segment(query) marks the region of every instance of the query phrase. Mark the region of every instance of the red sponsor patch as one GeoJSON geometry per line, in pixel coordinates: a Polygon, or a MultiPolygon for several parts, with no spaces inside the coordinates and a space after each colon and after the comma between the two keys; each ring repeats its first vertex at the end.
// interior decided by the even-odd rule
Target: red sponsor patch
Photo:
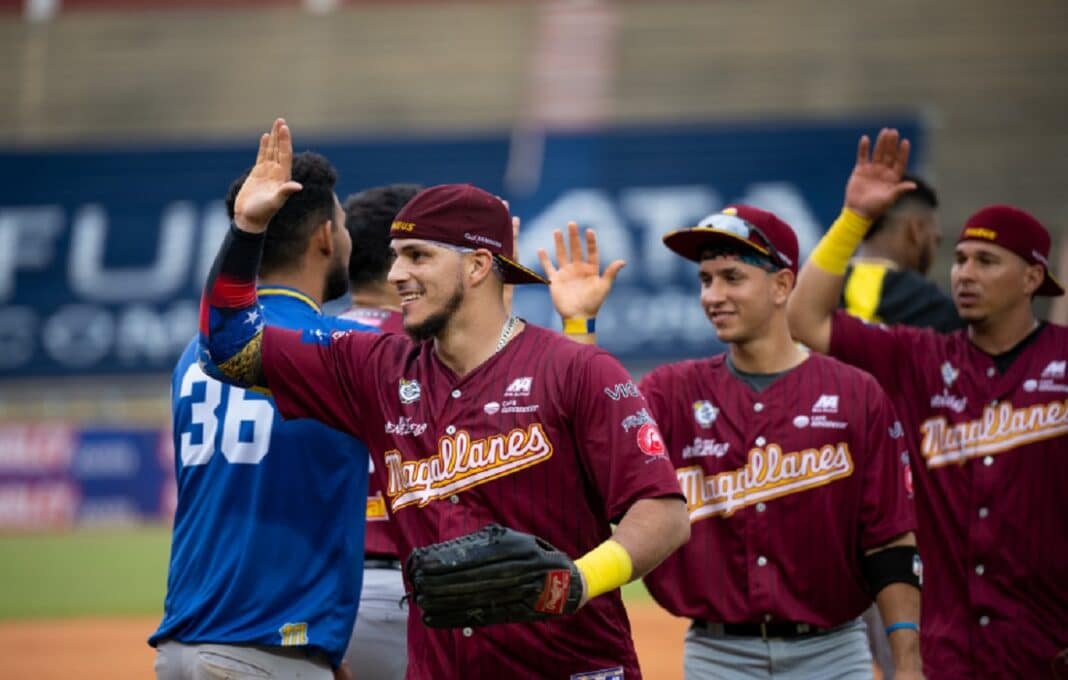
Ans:
{"type": "Polygon", "coordinates": [[[911,466],[907,464],[904,467],[904,482],[907,493],[910,497],[914,494],[914,490],[913,477],[911,470],[911,466]]]}
{"type": "Polygon", "coordinates": [[[562,614],[565,608],[570,585],[571,575],[569,569],[549,571],[546,575],[545,586],[535,605],[535,611],[552,614],[562,614]]]}
{"type": "Polygon", "coordinates": [[[640,427],[637,433],[637,443],[640,449],[646,454],[652,456],[657,456],[665,454],[665,447],[660,433],[657,426],[653,423],[646,423],[640,427]]]}

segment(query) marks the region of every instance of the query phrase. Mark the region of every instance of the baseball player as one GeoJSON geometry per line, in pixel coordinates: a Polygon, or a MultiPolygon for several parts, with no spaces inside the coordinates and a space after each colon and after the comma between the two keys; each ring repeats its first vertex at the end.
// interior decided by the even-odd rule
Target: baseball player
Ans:
{"type": "Polygon", "coordinates": [[[712,357],[662,366],[646,375],[639,386],[665,436],[665,443],[686,497],[692,529],[691,541],[644,578],[653,597],[672,614],[694,620],[685,644],[686,678],[871,678],[872,660],[860,614],[875,600],[894,633],[890,639],[899,677],[920,677],[918,634],[920,569],[914,536],[914,514],[906,483],[909,463],[900,427],[889,399],[869,375],[838,362],[804,352],[792,340],[786,322],[786,302],[793,288],[798,256],[797,239],[791,228],[771,213],[739,204],[705,218],[698,226],[665,234],[664,243],[675,253],[699,264],[700,302],[728,351],[712,357]]]}
{"type": "MultiPolygon", "coordinates": [[[[205,374],[197,363],[198,343],[194,340],[180,358],[172,378],[173,432],[178,493],[164,618],[148,642],[158,648],[154,671],[161,680],[213,677],[332,678],[348,645],[360,593],[362,546],[369,458],[366,447],[354,438],[309,419],[283,422],[271,397],[219,382],[205,374]]],[[[293,173],[305,189],[272,218],[272,237],[264,244],[258,297],[262,305],[240,321],[246,328],[260,328],[266,323],[320,335],[370,327],[320,315],[321,302],[345,293],[350,240],[334,190],[336,173],[326,158],[306,152],[295,159],[293,173]]],[[[230,213],[244,176],[233,184],[226,203],[230,213]]]]}
{"type": "Polygon", "coordinates": [[[503,283],[538,283],[544,279],[510,259],[512,235],[508,210],[500,200],[470,185],[443,185],[420,192],[397,216],[390,231],[396,259],[388,276],[401,296],[406,335],[351,333],[324,337],[272,327],[256,330],[241,321],[259,307],[253,283],[268,221],[301,185],[290,179],[291,138],[280,118],[262,139],[257,164],[238,197],[235,220],[206,285],[202,321],[202,357],[207,370],[237,384],[267,386],[286,417],[312,417],[365,439],[372,451],[385,453],[375,463],[397,525],[401,554],[437,541],[462,538],[493,522],[540,538],[575,559],[563,573],[554,573],[534,608],[546,621],[481,627],[431,628],[409,616],[409,678],[636,678],[640,675],[618,586],[647,572],[688,538],[689,526],[679,488],[646,403],[618,362],[603,352],[507,315],[502,298],[503,283]],[[571,604],[577,585],[582,608],[560,608],[561,591],[571,604]]]}
{"type": "Polygon", "coordinates": [[[874,220],[856,254],[850,261],[843,288],[842,305],[849,313],[864,320],[931,328],[944,332],[960,329],[963,325],[951,299],[926,277],[942,238],[937,213],[938,199],[932,187],[918,177],[906,175],[903,180],[916,185],[901,194],[880,218],[874,220]]]}
{"type": "MultiPolygon", "coordinates": [[[[345,659],[350,668],[358,668],[361,680],[402,680],[407,664],[407,608],[404,600],[405,592],[394,524],[390,517],[384,489],[375,475],[371,475],[368,488],[363,585],[356,622],[345,659]]],[[[389,231],[395,214],[423,188],[413,184],[394,184],[369,189],[348,197],[344,203],[345,225],[353,244],[348,269],[352,307],[340,316],[376,327],[385,332],[403,333],[400,299],[395,289],[386,279],[392,260],[389,231]]]]}
{"type": "Polygon", "coordinates": [[[969,218],[959,233],[951,275],[952,296],[967,328],[948,335],[900,326],[870,326],[836,310],[845,264],[871,222],[910,184],[902,181],[910,145],[893,130],[881,130],[872,150],[868,137],[861,138],[855,166],[847,184],[844,210],[803,267],[789,310],[792,332],[804,343],[871,372],[886,387],[904,421],[915,459],[919,545],[927,567],[922,619],[924,667],[935,678],[1047,678],[1055,658],[1068,644],[1068,426],[1068,329],[1038,320],[1032,309],[1032,297],[1062,295],[1063,287],[1048,273],[1049,234],[1039,222],[1022,210],[1002,205],[984,207],[969,218]]]}

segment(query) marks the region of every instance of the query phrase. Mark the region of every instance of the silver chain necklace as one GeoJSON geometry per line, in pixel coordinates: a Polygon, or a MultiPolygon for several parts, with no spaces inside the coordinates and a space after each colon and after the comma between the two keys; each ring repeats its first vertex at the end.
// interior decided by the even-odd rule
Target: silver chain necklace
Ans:
{"type": "Polygon", "coordinates": [[[494,353],[500,352],[507,343],[518,322],[518,318],[514,315],[510,315],[504,325],[494,353]]]}

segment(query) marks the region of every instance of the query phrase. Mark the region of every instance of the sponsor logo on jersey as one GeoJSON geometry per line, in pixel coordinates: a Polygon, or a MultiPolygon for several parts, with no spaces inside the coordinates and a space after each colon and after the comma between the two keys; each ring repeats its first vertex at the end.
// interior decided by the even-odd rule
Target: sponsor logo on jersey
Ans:
{"type": "Polygon", "coordinates": [[[906,492],[909,498],[914,497],[914,481],[911,466],[907,459],[907,452],[906,455],[905,462],[903,466],[903,479],[906,492]]]}
{"type": "Polygon", "coordinates": [[[948,360],[941,365],[941,375],[944,382],[947,387],[951,386],[955,382],[959,375],[959,370],[953,367],[953,366],[948,360]]]}
{"type": "Polygon", "coordinates": [[[571,675],[569,680],[624,680],[624,669],[620,666],[612,668],[599,670],[579,673],[571,675]]]}
{"type": "Polygon", "coordinates": [[[1068,361],[1062,360],[1057,360],[1049,363],[1043,370],[1041,374],[1041,378],[1062,379],[1066,376],[1066,368],[1068,368],[1068,361]]]}
{"type": "Polygon", "coordinates": [[[645,407],[636,413],[628,416],[621,421],[621,426],[624,432],[628,432],[645,424],[656,422],[645,407]]]}
{"type": "Polygon", "coordinates": [[[515,379],[506,389],[504,393],[505,398],[510,398],[529,396],[531,392],[533,378],[528,376],[515,379]]]}
{"type": "Polygon", "coordinates": [[[636,439],[639,449],[647,455],[656,457],[664,455],[666,451],[662,437],[657,426],[654,422],[649,422],[642,425],[637,432],[636,439]]]}
{"type": "Polygon", "coordinates": [[[729,452],[729,442],[719,442],[715,440],[695,437],[692,443],[684,447],[682,451],[682,459],[711,457],[722,458],[729,452]]]}
{"type": "Polygon", "coordinates": [[[838,479],[849,477],[855,469],[847,442],[786,453],[776,444],[751,448],[745,466],[707,476],[700,466],[692,466],[676,469],[677,477],[686,498],[691,521],[719,516],[728,517],[741,508],[760,502],[819,487],[838,479]]]}
{"type": "Polygon", "coordinates": [[[838,395],[831,395],[823,394],[816,401],[812,408],[812,413],[838,413],[838,403],[839,399],[838,395]]]}
{"type": "Polygon", "coordinates": [[[820,429],[833,429],[842,430],[848,428],[848,423],[844,421],[837,421],[829,419],[826,415],[818,414],[810,417],[806,415],[798,415],[792,421],[795,427],[802,429],[808,427],[820,429]]]}
{"type": "Polygon", "coordinates": [[[399,395],[400,399],[403,404],[410,404],[420,399],[421,395],[421,386],[417,380],[409,380],[401,378],[399,385],[399,395]]]}
{"type": "Polygon", "coordinates": [[[904,430],[901,421],[895,421],[888,431],[890,438],[895,439],[901,439],[904,435],[904,430]]]}
{"type": "Polygon", "coordinates": [[[618,383],[612,387],[608,387],[604,388],[604,392],[612,401],[618,401],[627,398],[637,398],[642,396],[638,387],[632,380],[625,383],[618,383]]]}
{"type": "Polygon", "coordinates": [[[709,400],[700,400],[694,402],[692,406],[695,420],[701,427],[707,428],[712,426],[718,415],[718,410],[709,400]]]}
{"type": "Polygon", "coordinates": [[[420,436],[425,432],[428,427],[426,423],[419,423],[413,422],[409,417],[401,417],[396,423],[387,421],[385,425],[385,433],[403,436],[420,436]]]}
{"type": "Polygon", "coordinates": [[[946,408],[955,412],[960,413],[964,411],[967,405],[967,397],[963,397],[949,394],[945,388],[941,394],[932,395],[930,403],[931,408],[946,408]]]}
{"type": "Polygon", "coordinates": [[[490,415],[494,415],[498,413],[508,414],[509,413],[533,413],[538,411],[539,405],[535,404],[525,405],[521,405],[515,400],[506,400],[503,404],[495,401],[486,403],[483,408],[484,412],[490,415]]]}
{"type": "Polygon", "coordinates": [[[389,477],[387,493],[394,511],[414,505],[419,507],[551,459],[554,449],[541,423],[533,423],[525,428],[516,428],[505,434],[496,434],[474,440],[466,430],[459,430],[454,435],[439,437],[437,454],[421,459],[405,461],[398,450],[387,451],[384,457],[389,477]]]}
{"type": "Polygon", "coordinates": [[[1016,409],[1010,402],[1001,402],[984,407],[981,418],[951,424],[944,416],[930,417],[922,423],[920,429],[922,437],[920,450],[929,468],[964,462],[972,458],[999,454],[1027,444],[1068,434],[1068,400],[1060,400],[1016,409]]]}

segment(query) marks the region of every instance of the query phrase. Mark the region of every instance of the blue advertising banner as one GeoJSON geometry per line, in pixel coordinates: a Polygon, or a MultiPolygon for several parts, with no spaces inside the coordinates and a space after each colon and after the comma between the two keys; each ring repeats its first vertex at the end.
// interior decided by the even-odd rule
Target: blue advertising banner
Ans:
{"type": "MultiPolygon", "coordinates": [[[[729,202],[742,201],[775,211],[794,226],[805,254],[837,213],[859,135],[894,125],[922,151],[921,129],[917,119],[894,119],[676,127],[653,126],[511,137],[506,134],[440,138],[320,140],[303,138],[295,129],[297,150],[313,149],[329,157],[340,170],[339,197],[370,186],[399,181],[424,183],[471,182],[506,198],[523,221],[520,243],[522,260],[537,269],[536,248],[552,245],[551,232],[572,220],[597,229],[605,262],[619,257],[629,262],[598,321],[599,336],[605,347],[627,362],[656,361],[705,354],[718,349],[714,335],[698,304],[695,267],[668,252],[659,241],[664,232],[689,225],[729,202]]],[[[254,138],[240,145],[16,151],[0,152],[0,377],[167,373],[196,329],[199,291],[228,223],[222,201],[230,182],[254,160],[254,138]]],[[[546,291],[526,286],[516,296],[517,311],[533,323],[557,325],[546,291]]]]}

